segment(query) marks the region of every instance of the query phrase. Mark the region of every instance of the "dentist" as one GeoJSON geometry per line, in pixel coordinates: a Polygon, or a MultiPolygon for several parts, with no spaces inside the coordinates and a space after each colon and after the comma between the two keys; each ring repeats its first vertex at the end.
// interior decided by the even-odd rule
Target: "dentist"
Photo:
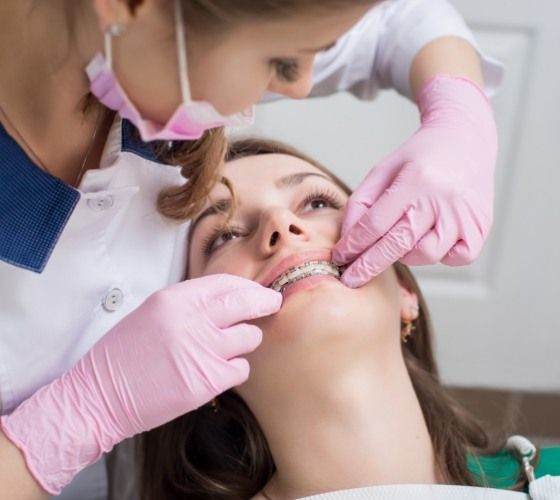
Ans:
{"type": "Polygon", "coordinates": [[[417,264],[439,261],[460,265],[476,257],[491,224],[496,137],[493,116],[482,87],[490,91],[500,82],[501,67],[481,53],[463,21],[446,0],[237,0],[3,0],[0,6],[0,409],[0,499],[42,499],[50,495],[87,500],[107,497],[106,453],[123,440],[176,418],[248,379],[249,367],[243,356],[260,345],[261,331],[247,321],[276,312],[282,303],[280,294],[238,277],[219,275],[183,282],[186,223],[171,221],[186,214],[170,213],[165,204],[166,195],[199,203],[211,186],[220,165],[224,142],[221,126],[245,124],[252,119],[252,107],[266,90],[293,98],[347,91],[367,100],[381,88],[392,87],[419,104],[422,124],[414,136],[370,173],[350,202],[343,236],[335,255],[342,262],[353,262],[344,277],[349,286],[358,286],[398,259],[417,264]]]}

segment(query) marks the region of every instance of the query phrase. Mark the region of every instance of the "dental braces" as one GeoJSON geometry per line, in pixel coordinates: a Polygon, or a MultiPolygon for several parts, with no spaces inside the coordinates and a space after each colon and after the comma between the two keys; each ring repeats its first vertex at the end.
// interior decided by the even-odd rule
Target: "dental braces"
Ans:
{"type": "Polygon", "coordinates": [[[339,267],[332,263],[327,261],[309,261],[302,265],[292,267],[277,278],[270,287],[271,288],[276,291],[283,292],[285,287],[298,281],[305,278],[316,275],[328,275],[336,278],[340,278],[341,274],[339,267]]]}

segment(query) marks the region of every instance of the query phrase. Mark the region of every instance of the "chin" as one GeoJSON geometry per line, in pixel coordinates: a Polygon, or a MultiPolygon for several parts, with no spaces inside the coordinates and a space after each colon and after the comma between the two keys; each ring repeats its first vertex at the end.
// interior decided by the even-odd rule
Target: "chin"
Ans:
{"type": "Polygon", "coordinates": [[[335,279],[326,279],[313,282],[304,280],[286,291],[282,308],[278,313],[265,319],[261,325],[265,336],[276,336],[278,341],[288,340],[293,341],[300,339],[306,343],[316,339],[343,337],[347,338],[349,332],[364,331],[373,326],[376,315],[375,300],[370,290],[366,287],[359,289],[350,289],[335,279]]]}
{"type": "Polygon", "coordinates": [[[400,312],[398,303],[384,285],[384,280],[373,280],[362,288],[356,289],[348,288],[336,279],[319,281],[312,286],[303,287],[287,295],[279,312],[254,322],[263,330],[263,340],[260,346],[246,357],[251,367],[251,374],[243,390],[245,397],[253,391],[273,397],[280,380],[283,387],[297,387],[304,379],[308,384],[315,380],[317,391],[349,380],[344,374],[350,375],[371,367],[372,363],[383,362],[389,357],[398,338],[400,312]]]}
{"type": "Polygon", "coordinates": [[[286,297],[279,312],[255,322],[263,331],[263,340],[258,349],[246,356],[252,368],[247,390],[267,391],[271,383],[277,383],[279,376],[285,385],[298,384],[303,380],[316,380],[322,388],[328,381],[333,384],[341,379],[342,375],[371,365],[378,356],[384,357],[387,353],[386,346],[394,343],[385,333],[395,330],[396,314],[381,289],[370,284],[358,289],[349,289],[337,280],[326,281],[300,290],[286,297]]]}

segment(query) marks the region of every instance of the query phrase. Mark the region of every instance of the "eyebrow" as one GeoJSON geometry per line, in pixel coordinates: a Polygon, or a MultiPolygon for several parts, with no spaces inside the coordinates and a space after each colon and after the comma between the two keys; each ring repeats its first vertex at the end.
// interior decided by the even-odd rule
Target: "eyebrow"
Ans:
{"type": "Polygon", "coordinates": [[[221,214],[225,214],[230,211],[232,206],[232,202],[231,198],[224,198],[218,200],[212,205],[205,209],[191,224],[189,232],[188,244],[188,248],[190,248],[190,244],[192,240],[192,237],[198,225],[203,219],[213,215],[221,214]]]}
{"type": "Polygon", "coordinates": [[[336,45],[337,41],[337,40],[334,41],[329,43],[321,47],[317,48],[303,49],[299,51],[302,53],[316,53],[326,51],[332,48],[336,45]]]}
{"type": "Polygon", "coordinates": [[[303,180],[311,176],[317,176],[332,182],[332,179],[323,174],[310,172],[299,172],[301,173],[296,173],[285,176],[275,181],[275,186],[280,189],[283,189],[301,184],[303,180]]]}
{"type": "MultiPolygon", "coordinates": [[[[192,222],[189,233],[189,246],[196,228],[202,220],[212,215],[225,214],[231,210],[232,204],[231,198],[223,198],[218,200],[206,209],[192,222]]],[[[300,172],[285,176],[275,181],[274,184],[278,189],[285,189],[299,185],[307,178],[313,176],[322,178],[332,183],[334,183],[330,177],[319,173],[307,172],[300,172]]]]}

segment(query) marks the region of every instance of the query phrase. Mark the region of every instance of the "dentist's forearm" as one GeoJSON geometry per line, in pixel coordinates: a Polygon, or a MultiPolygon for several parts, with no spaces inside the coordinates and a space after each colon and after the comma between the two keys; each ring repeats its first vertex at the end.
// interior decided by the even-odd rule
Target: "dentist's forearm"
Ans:
{"type": "Polygon", "coordinates": [[[438,74],[442,73],[467,77],[483,87],[483,81],[479,58],[475,49],[468,41],[457,37],[443,37],[432,41],[423,47],[414,58],[410,71],[410,85],[415,99],[426,82],[438,74]]]}
{"type": "Polygon", "coordinates": [[[50,497],[38,484],[30,472],[25,463],[23,456],[18,448],[0,431],[0,500],[45,500],[50,497]]]}

